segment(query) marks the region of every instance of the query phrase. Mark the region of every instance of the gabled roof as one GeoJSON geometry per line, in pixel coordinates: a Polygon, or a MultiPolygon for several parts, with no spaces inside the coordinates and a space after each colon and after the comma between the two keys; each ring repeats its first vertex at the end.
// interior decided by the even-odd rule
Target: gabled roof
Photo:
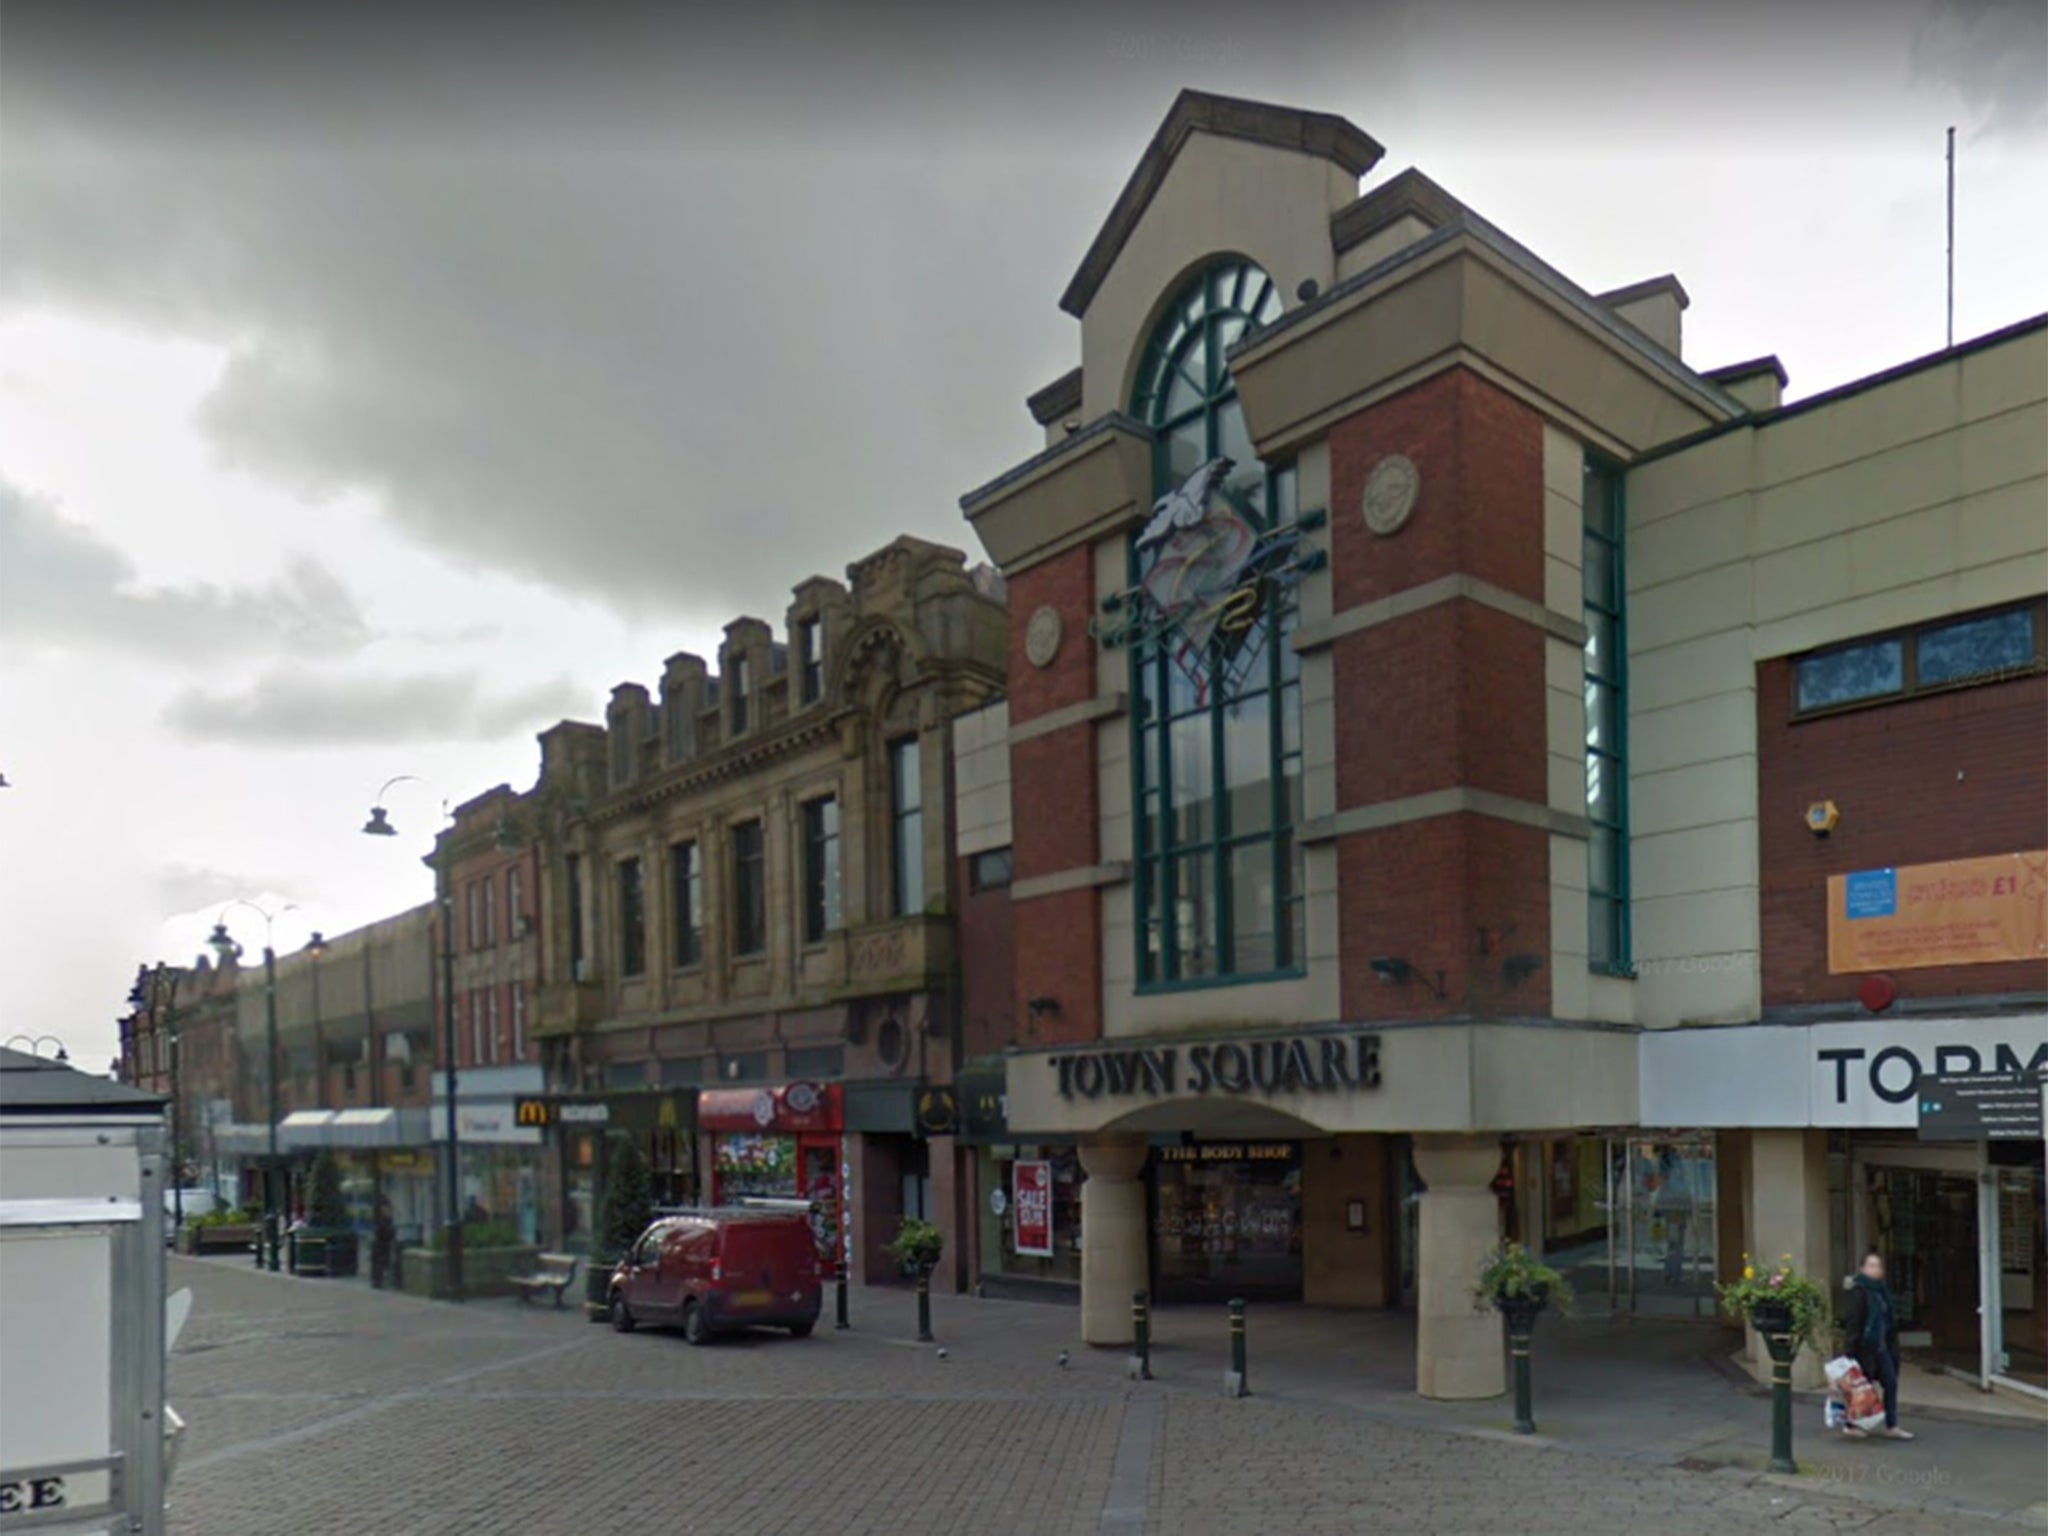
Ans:
{"type": "Polygon", "coordinates": [[[1382,158],[1383,147],[1342,117],[1184,89],[1175,101],[1129,178],[1060,300],[1061,309],[1079,318],[1085,311],[1154,196],[1159,192],[1173,161],[1190,135],[1197,131],[1325,158],[1355,176],[1363,176],[1382,158]]]}
{"type": "Polygon", "coordinates": [[[7,1048],[0,1048],[0,1115],[72,1113],[89,1114],[149,1114],[162,1110],[164,1098],[106,1078],[96,1077],[51,1060],[7,1048]]]}

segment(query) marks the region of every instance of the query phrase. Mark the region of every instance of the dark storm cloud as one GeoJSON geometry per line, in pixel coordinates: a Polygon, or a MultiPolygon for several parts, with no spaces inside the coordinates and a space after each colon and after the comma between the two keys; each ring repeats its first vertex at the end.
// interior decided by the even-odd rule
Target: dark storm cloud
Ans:
{"type": "Polygon", "coordinates": [[[776,611],[796,579],[840,566],[903,530],[971,545],[954,498],[1036,446],[1022,397],[1070,365],[1074,338],[1054,299],[1178,84],[1297,50],[1301,35],[1265,39],[1244,8],[1194,5],[1072,33],[1050,12],[950,33],[942,14],[819,6],[706,29],[699,6],[631,13],[600,6],[574,26],[535,12],[406,8],[406,30],[365,31],[353,7],[135,8],[120,28],[9,8],[3,302],[97,309],[226,344],[231,358],[202,423],[229,461],[309,495],[369,489],[408,536],[457,557],[643,611],[776,611]]]}
{"type": "Polygon", "coordinates": [[[283,578],[258,587],[194,583],[173,587],[144,587],[133,561],[87,529],[63,518],[53,505],[0,480],[0,636],[24,646],[123,650],[166,661],[195,664],[250,647],[309,655],[333,655],[357,650],[374,637],[349,591],[325,568],[307,559],[294,563],[283,578]]]}
{"type": "Polygon", "coordinates": [[[1912,60],[1919,74],[1957,88],[1981,114],[1978,127],[1987,134],[2028,130],[2048,121],[2048,5],[2041,0],[1935,0],[1914,31],[1912,60]]]}
{"type": "Polygon", "coordinates": [[[174,697],[164,713],[168,724],[187,737],[254,747],[286,748],[456,740],[496,741],[550,723],[591,701],[565,677],[497,691],[487,690],[478,675],[461,672],[378,676],[334,676],[303,667],[270,670],[241,692],[214,692],[192,687],[174,697]]]}

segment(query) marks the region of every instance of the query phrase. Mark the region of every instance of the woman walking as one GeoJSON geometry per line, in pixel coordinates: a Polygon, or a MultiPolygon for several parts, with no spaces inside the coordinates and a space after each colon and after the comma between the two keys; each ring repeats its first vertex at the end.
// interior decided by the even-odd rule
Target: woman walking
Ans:
{"type": "MultiPolygon", "coordinates": [[[[1842,1321],[1847,1345],[1865,1375],[1882,1389],[1885,1421],[1882,1433],[1893,1439],[1910,1440],[1913,1434],[1898,1427],[1899,1329],[1895,1301],[1884,1279],[1885,1269],[1883,1258],[1874,1248],[1865,1255],[1858,1272],[1844,1281],[1848,1297],[1842,1321]]],[[[1867,1432],[1850,1424],[1844,1431],[1849,1437],[1866,1438],[1867,1432]]]]}

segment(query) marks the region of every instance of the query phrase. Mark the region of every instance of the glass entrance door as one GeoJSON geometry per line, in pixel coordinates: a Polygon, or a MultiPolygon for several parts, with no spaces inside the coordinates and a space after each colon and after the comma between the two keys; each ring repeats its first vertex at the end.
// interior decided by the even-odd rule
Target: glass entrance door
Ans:
{"type": "Polygon", "coordinates": [[[1716,1172],[1714,1139],[1710,1132],[1617,1140],[1613,1145],[1616,1203],[1621,1206],[1619,1227],[1610,1223],[1610,1270],[1616,1306],[1644,1316],[1713,1317],[1716,1311],[1716,1172]]]}

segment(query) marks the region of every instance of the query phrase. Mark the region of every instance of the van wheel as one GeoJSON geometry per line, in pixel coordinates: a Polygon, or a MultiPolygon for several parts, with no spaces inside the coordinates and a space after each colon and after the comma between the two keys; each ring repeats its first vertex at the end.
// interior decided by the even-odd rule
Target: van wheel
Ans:
{"type": "Polygon", "coordinates": [[[620,1333],[629,1333],[635,1330],[637,1325],[629,1310],[623,1293],[614,1291],[610,1299],[610,1321],[614,1330],[620,1333]]]}
{"type": "Polygon", "coordinates": [[[801,1339],[811,1336],[815,1327],[815,1319],[789,1325],[789,1332],[793,1338],[801,1339]]]}
{"type": "Polygon", "coordinates": [[[682,1330],[685,1341],[692,1346],[704,1345],[710,1339],[710,1330],[702,1310],[696,1302],[686,1303],[682,1318],[682,1330]]]}

